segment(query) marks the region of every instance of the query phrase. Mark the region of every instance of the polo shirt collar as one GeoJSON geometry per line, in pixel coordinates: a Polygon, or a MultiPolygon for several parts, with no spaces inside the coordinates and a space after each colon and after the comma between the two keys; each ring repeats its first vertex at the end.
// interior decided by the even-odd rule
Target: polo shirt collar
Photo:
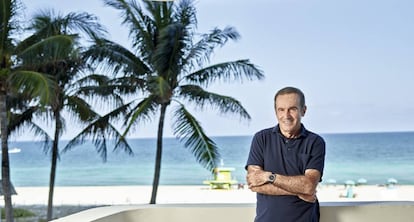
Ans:
{"type": "MultiPolygon", "coordinates": [[[[300,133],[298,137],[298,138],[302,137],[306,137],[308,134],[308,132],[302,123],[301,125],[300,133]]],[[[284,137],[284,135],[280,132],[280,128],[278,123],[273,129],[272,131],[273,133],[277,133],[281,136],[284,137]]]]}

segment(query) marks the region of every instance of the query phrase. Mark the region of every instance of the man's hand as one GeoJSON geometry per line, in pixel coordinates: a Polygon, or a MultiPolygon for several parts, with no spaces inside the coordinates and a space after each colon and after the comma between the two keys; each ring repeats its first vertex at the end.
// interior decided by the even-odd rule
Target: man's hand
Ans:
{"type": "Polygon", "coordinates": [[[271,176],[271,172],[264,171],[260,166],[257,166],[251,165],[249,166],[248,167],[248,172],[246,177],[247,183],[249,188],[260,186],[266,183],[269,176],[270,174],[271,176]]]}

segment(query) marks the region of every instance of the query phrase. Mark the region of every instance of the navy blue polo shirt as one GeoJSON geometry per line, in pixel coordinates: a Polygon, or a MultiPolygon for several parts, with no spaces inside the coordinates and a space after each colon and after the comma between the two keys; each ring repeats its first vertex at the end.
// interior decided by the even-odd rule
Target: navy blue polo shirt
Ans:
{"type": "MultiPolygon", "coordinates": [[[[256,165],[260,166],[266,171],[283,175],[293,176],[298,175],[304,175],[306,169],[315,169],[323,173],[325,153],[325,143],[322,137],[314,133],[309,131],[302,125],[300,136],[294,139],[288,139],[281,134],[278,125],[276,127],[264,129],[256,133],[253,138],[249,155],[246,166],[251,165],[256,165]]],[[[308,222],[319,221],[319,203],[310,203],[302,200],[296,196],[290,195],[283,195],[277,196],[257,193],[256,222],[273,222],[277,221],[286,222],[308,222]]]]}

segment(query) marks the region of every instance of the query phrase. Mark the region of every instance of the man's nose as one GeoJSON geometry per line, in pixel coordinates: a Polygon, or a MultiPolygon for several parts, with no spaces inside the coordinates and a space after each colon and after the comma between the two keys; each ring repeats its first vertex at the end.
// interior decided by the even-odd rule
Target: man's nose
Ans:
{"type": "Polygon", "coordinates": [[[286,110],[282,112],[282,115],[285,117],[291,117],[291,115],[289,111],[287,110],[286,110]]]}

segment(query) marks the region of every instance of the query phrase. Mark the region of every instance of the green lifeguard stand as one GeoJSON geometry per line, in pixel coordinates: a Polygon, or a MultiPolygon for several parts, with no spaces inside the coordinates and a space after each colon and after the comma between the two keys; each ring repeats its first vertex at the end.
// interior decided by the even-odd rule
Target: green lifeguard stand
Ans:
{"type": "Polygon", "coordinates": [[[209,184],[211,189],[231,189],[231,188],[233,184],[237,184],[239,182],[236,180],[232,179],[232,174],[231,174],[235,169],[236,168],[226,167],[218,167],[213,170],[213,179],[211,180],[207,180],[203,181],[203,184],[209,184]]]}

